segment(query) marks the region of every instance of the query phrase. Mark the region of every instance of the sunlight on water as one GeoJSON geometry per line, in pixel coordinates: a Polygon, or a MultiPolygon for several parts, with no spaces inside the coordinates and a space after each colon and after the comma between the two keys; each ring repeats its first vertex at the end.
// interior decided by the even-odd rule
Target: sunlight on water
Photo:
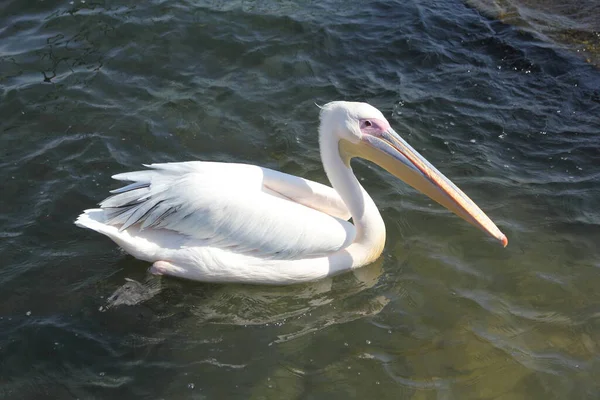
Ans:
{"type": "Polygon", "coordinates": [[[476,1],[351,3],[339,1],[312,2],[192,1],[63,1],[23,2],[10,0],[0,4],[0,179],[0,232],[3,263],[0,272],[0,398],[223,398],[282,399],[318,398],[463,399],[595,399],[600,389],[599,318],[600,158],[597,151],[600,126],[600,74],[594,53],[595,2],[476,1]],[[510,239],[507,249],[370,163],[356,161],[352,169],[379,207],[387,227],[386,251],[377,263],[349,274],[295,287],[268,287],[203,284],[147,275],[148,263],[131,258],[102,236],[75,227],[72,222],[80,210],[92,207],[118,185],[109,176],[152,162],[207,160],[254,163],[326,183],[319,157],[317,134],[318,104],[338,99],[367,101],[381,109],[397,132],[476,201],[510,239]]]}

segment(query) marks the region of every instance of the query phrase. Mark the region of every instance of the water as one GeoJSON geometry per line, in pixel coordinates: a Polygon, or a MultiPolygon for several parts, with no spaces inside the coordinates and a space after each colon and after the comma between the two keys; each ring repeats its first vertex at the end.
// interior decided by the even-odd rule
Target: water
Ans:
{"type": "Polygon", "coordinates": [[[566,2],[558,0],[464,0],[469,4],[491,17],[500,19],[546,41],[551,41],[558,46],[575,52],[588,62],[600,67],[600,3],[594,0],[582,0],[575,2],[566,2]]]}
{"type": "MultiPolygon", "coordinates": [[[[573,47],[521,24],[495,19],[472,2],[451,1],[371,2],[211,1],[4,1],[0,7],[0,255],[0,399],[137,398],[228,398],[561,399],[596,399],[600,388],[599,261],[600,217],[600,71],[573,47]],[[403,137],[470,195],[510,238],[506,249],[369,163],[356,161],[354,169],[382,212],[388,231],[386,250],[378,262],[353,274],[288,288],[206,284],[147,276],[147,264],[126,255],[106,238],[71,225],[80,210],[91,207],[116,186],[110,175],[138,168],[141,163],[203,159],[254,163],[325,182],[317,147],[317,104],[336,99],[367,101],[380,108],[403,137]]],[[[527,2],[530,17],[545,7],[527,2]]],[[[562,10],[551,9],[559,22],[562,10]]]]}

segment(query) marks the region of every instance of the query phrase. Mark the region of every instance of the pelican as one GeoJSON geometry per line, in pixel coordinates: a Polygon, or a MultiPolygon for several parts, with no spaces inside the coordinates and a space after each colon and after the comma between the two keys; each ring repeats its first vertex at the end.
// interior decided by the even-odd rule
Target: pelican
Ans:
{"type": "Polygon", "coordinates": [[[117,174],[113,178],[130,184],[110,192],[114,194],[100,203],[100,208],[85,210],[75,221],[76,225],[90,229],[107,236],[132,256],[152,263],[150,273],[201,281],[283,285],[317,280],[361,267],[375,261],[383,251],[386,235],[384,222],[375,204],[354,175],[350,163],[352,158],[359,157],[375,163],[499,241],[505,247],[508,239],[476,204],[396,133],[379,110],[366,103],[335,101],[321,107],[319,133],[320,153],[324,169],[332,187],[270,169],[246,164],[194,161],[144,165],[146,170],[117,174]]]}

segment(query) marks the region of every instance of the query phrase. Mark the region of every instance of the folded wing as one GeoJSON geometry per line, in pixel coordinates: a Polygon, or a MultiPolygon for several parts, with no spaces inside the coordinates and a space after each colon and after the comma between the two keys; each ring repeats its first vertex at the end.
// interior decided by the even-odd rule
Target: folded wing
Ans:
{"type": "Polygon", "coordinates": [[[323,210],[337,216],[347,217],[347,212],[332,188],[289,175],[252,165],[205,162],[184,162],[180,163],[152,164],[147,170],[114,175],[114,179],[132,182],[128,186],[112,191],[113,195],[99,204],[104,212],[105,224],[117,227],[122,231],[168,230],[189,238],[203,246],[227,249],[233,252],[275,259],[289,259],[315,257],[331,253],[347,246],[354,240],[355,232],[353,225],[343,219],[326,214],[323,210]]]}

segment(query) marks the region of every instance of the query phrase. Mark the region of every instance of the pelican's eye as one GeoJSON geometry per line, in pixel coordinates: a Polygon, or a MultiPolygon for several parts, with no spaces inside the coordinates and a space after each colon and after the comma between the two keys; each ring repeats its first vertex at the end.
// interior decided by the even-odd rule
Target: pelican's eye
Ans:
{"type": "Polygon", "coordinates": [[[363,134],[367,134],[373,136],[380,136],[389,128],[389,124],[387,121],[374,118],[365,118],[359,120],[360,129],[363,134]]]}

